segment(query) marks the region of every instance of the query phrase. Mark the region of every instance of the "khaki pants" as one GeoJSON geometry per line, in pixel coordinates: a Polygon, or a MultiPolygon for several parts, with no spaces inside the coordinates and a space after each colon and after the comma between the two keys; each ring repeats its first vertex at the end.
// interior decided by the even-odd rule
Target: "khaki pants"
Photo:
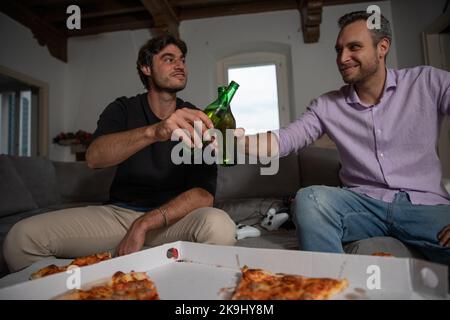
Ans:
{"type": "MultiPolygon", "coordinates": [[[[11,228],[4,242],[3,251],[5,259],[11,272],[17,271],[28,266],[37,261],[48,257],[67,258],[74,258],[100,252],[109,251],[114,255],[116,248],[135,219],[144,213],[111,205],[92,206],[60,210],[37,215],[20,221],[11,228]]],[[[226,212],[215,208],[199,208],[188,214],[180,220],[170,226],[147,232],[145,246],[151,247],[174,241],[187,241],[223,245],[233,245],[235,241],[235,225],[226,212]]]]}

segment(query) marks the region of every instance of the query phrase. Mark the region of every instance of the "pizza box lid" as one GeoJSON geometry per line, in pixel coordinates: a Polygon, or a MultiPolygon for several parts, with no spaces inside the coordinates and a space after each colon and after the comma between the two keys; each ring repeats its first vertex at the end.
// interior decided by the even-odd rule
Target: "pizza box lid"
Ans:
{"type": "MultiPolygon", "coordinates": [[[[448,299],[448,271],[447,266],[416,259],[312,252],[274,249],[263,249],[212,245],[178,241],[84,267],[35,280],[22,282],[0,289],[0,299],[51,299],[79,285],[82,287],[107,279],[116,272],[146,271],[155,284],[161,299],[182,300],[220,300],[229,298],[240,278],[240,269],[245,265],[251,268],[263,268],[274,273],[296,274],[310,277],[345,278],[349,281],[349,287],[331,299],[448,299]]],[[[20,272],[27,273],[27,277],[42,266],[42,261],[41,265],[35,264],[20,272]]]]}

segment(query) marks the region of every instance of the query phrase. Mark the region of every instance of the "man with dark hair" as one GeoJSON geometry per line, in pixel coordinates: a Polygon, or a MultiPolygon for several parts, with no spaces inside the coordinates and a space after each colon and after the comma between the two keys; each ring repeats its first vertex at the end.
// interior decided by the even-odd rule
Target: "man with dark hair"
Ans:
{"type": "Polygon", "coordinates": [[[179,142],[171,140],[172,135],[183,139],[188,146],[201,139],[197,137],[213,126],[208,117],[200,110],[189,103],[177,98],[176,93],[185,87],[187,79],[185,57],[187,50],[184,42],[171,36],[162,36],[148,41],[139,51],[137,66],[140,78],[148,91],[131,98],[122,97],[111,103],[100,116],[92,144],[88,148],[86,158],[90,168],[118,167],[110,191],[110,201],[107,205],[62,210],[31,217],[17,223],[10,231],[4,243],[4,255],[11,271],[17,271],[38,260],[51,256],[70,258],[106,251],[115,252],[118,256],[138,251],[144,246],[156,246],[168,242],[181,240],[214,244],[231,245],[235,243],[235,224],[224,211],[212,207],[216,187],[217,165],[191,165],[187,164],[175,165],[171,158],[172,148],[179,142]],[[196,132],[193,125],[195,120],[202,122],[202,132],[196,132]],[[188,130],[189,135],[178,129],[188,130]]]}
{"type": "MultiPolygon", "coordinates": [[[[341,160],[340,177],[344,187],[312,186],[300,190],[296,195],[294,220],[297,228],[300,250],[343,253],[343,244],[379,236],[391,236],[417,249],[430,260],[450,265],[450,197],[442,183],[442,173],[436,148],[440,124],[445,115],[450,115],[450,73],[431,67],[418,67],[400,70],[387,69],[385,62],[392,40],[389,22],[382,16],[380,29],[370,29],[367,12],[353,12],[342,17],[339,21],[341,29],[336,41],[337,65],[344,81],[347,85],[336,91],[329,92],[315,99],[301,117],[286,127],[268,135],[269,154],[283,156],[304,148],[326,133],[336,144],[341,160]]],[[[258,152],[246,143],[246,152],[252,154],[258,152]]],[[[238,130],[235,135],[243,137],[243,132],[238,130]]],[[[253,137],[238,140],[244,143],[253,137]]]]}

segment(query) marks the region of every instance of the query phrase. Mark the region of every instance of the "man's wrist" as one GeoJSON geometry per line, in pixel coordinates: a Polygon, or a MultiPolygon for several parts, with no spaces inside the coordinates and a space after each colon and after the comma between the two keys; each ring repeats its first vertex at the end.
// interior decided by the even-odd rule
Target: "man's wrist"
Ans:
{"type": "Polygon", "coordinates": [[[143,219],[142,223],[141,228],[146,232],[150,230],[158,229],[166,226],[166,220],[167,222],[167,226],[169,221],[167,215],[167,211],[164,211],[164,215],[162,214],[160,209],[158,208],[148,212],[142,217],[143,219]]]}
{"type": "Polygon", "coordinates": [[[153,142],[154,141],[158,141],[156,135],[156,125],[149,125],[151,126],[147,126],[144,133],[146,138],[153,142]]]}

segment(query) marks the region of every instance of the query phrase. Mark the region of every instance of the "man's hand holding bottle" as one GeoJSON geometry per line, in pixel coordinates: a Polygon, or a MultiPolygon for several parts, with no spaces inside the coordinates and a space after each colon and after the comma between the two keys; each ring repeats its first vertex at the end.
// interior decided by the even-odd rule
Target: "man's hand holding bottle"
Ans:
{"type": "Polygon", "coordinates": [[[213,123],[203,111],[186,108],[182,108],[177,110],[166,119],[158,123],[155,128],[155,138],[159,141],[164,141],[171,140],[173,134],[178,140],[182,140],[187,146],[191,148],[194,146],[198,148],[202,148],[202,139],[203,135],[208,129],[213,128],[213,123]],[[195,124],[196,123],[201,123],[201,129],[195,124]]]}

